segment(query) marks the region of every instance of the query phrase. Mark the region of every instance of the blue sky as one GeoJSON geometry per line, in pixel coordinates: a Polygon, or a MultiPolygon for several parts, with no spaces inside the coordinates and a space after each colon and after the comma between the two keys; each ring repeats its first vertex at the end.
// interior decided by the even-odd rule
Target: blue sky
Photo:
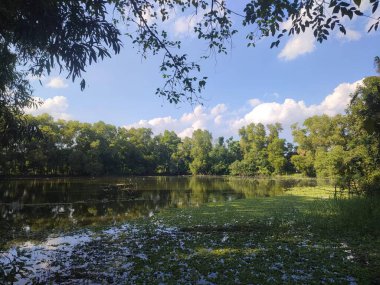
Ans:
{"type": "MultiPolygon", "coordinates": [[[[174,105],[155,95],[155,90],[163,84],[159,70],[160,55],[144,59],[126,42],[120,54],[89,67],[84,75],[88,85],[84,91],[80,91],[79,83],[66,80],[64,75],[54,74],[42,79],[42,86],[34,80],[35,96],[40,97],[45,103],[37,110],[27,110],[31,114],[49,113],[56,118],[71,119],[87,122],[95,122],[101,120],[118,126],[135,127],[150,127],[157,134],[165,129],[174,130],[181,136],[190,136],[193,130],[198,128],[210,130],[215,138],[220,135],[227,136],[237,136],[238,128],[251,122],[273,123],[278,122],[282,123],[285,130],[283,136],[290,139],[289,125],[295,122],[302,122],[308,116],[325,113],[331,115],[342,113],[349,100],[349,95],[355,88],[361,79],[375,74],[373,59],[379,52],[379,32],[367,33],[368,19],[360,19],[352,22],[347,22],[347,35],[343,36],[334,31],[329,40],[321,44],[317,43],[310,33],[284,38],[279,47],[273,49],[269,48],[272,39],[265,39],[258,42],[256,48],[247,48],[243,32],[234,39],[228,55],[220,55],[201,62],[203,74],[209,77],[205,90],[202,94],[203,106],[191,105],[186,102],[174,105]]],[[[177,15],[165,26],[171,36],[184,42],[184,48],[187,53],[197,56],[205,49],[204,43],[198,41],[190,32],[192,23],[185,16],[177,15]]]]}

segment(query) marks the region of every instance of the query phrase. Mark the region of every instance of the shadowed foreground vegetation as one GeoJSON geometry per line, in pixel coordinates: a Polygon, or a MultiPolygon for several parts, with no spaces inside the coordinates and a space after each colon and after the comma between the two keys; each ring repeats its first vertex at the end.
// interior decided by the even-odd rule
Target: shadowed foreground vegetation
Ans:
{"type": "MultiPolygon", "coordinates": [[[[236,283],[271,284],[275,283],[292,284],[378,284],[380,268],[380,226],[378,222],[380,219],[379,198],[346,198],[332,199],[333,188],[295,188],[282,196],[244,199],[235,201],[210,203],[197,208],[173,209],[165,210],[150,218],[139,219],[132,223],[119,225],[106,229],[81,232],[65,238],[69,241],[75,238],[81,241],[69,248],[56,246],[56,253],[48,267],[34,266],[35,281],[53,281],[67,283],[87,281],[91,282],[137,284],[144,282],[151,284],[165,283],[170,284],[229,284],[236,283]]],[[[19,249],[18,258],[8,265],[17,268],[17,260],[28,254],[28,248],[19,249]]],[[[55,243],[51,240],[39,247],[46,249],[55,243]]],[[[9,275],[6,280],[11,281],[13,277],[9,275]]],[[[24,264],[27,273],[27,260],[24,264]]]]}

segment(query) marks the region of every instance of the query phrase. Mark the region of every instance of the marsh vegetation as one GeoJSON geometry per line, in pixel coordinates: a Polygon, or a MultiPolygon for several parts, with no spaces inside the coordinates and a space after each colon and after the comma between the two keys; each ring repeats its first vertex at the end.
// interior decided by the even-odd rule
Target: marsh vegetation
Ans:
{"type": "Polygon", "coordinates": [[[105,197],[101,186],[122,180],[84,180],[8,181],[8,194],[11,185],[23,188],[29,183],[30,187],[25,193],[33,193],[32,188],[46,189],[33,201],[33,194],[18,196],[15,190],[8,198],[8,203],[2,204],[3,219],[2,224],[1,277],[6,282],[47,282],[68,284],[80,282],[101,283],[121,283],[138,284],[142,282],[174,284],[208,284],[253,283],[270,284],[274,282],[293,284],[365,284],[378,281],[380,245],[379,239],[380,227],[378,223],[380,215],[378,198],[348,198],[344,196],[334,198],[334,188],[324,181],[306,179],[262,180],[236,178],[194,177],[143,177],[135,179],[139,195],[127,202],[122,196],[105,197]],[[13,198],[20,201],[18,209],[14,208],[13,198]],[[65,202],[59,205],[53,201],[62,201],[62,195],[66,195],[65,202]],[[14,235],[10,240],[7,234],[14,235]],[[3,216],[8,208],[8,215],[3,216]]]}

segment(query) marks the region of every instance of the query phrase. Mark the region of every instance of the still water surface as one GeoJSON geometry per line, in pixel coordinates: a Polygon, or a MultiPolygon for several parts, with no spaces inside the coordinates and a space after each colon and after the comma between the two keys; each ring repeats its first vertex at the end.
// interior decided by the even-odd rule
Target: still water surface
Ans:
{"type": "Polygon", "coordinates": [[[0,181],[0,248],[10,241],[16,239],[26,240],[42,238],[51,232],[64,232],[92,226],[105,226],[140,217],[153,215],[161,209],[171,207],[195,207],[204,203],[249,198],[248,197],[270,196],[279,195],[288,189],[295,186],[317,186],[320,181],[305,179],[264,179],[260,180],[222,177],[134,177],[132,178],[110,178],[82,179],[77,178],[53,179],[32,179],[6,180],[0,181]]]}

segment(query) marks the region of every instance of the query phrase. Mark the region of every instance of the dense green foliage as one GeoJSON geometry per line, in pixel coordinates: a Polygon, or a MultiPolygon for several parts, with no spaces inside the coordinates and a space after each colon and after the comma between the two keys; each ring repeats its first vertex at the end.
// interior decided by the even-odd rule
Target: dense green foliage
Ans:
{"type": "MultiPolygon", "coordinates": [[[[51,116],[46,114],[35,117],[26,115],[25,120],[30,124],[38,126],[41,134],[33,137],[27,141],[23,141],[2,149],[0,163],[1,174],[12,175],[107,175],[116,174],[137,175],[160,174],[229,174],[231,169],[233,174],[246,175],[281,173],[285,170],[283,163],[285,159],[282,152],[285,142],[276,135],[277,143],[271,147],[273,154],[269,155],[266,146],[272,143],[272,133],[267,138],[263,124],[258,125],[261,129],[263,143],[260,150],[260,161],[265,168],[253,165],[250,172],[234,170],[233,163],[248,164],[250,160],[239,160],[246,151],[243,146],[248,143],[254,145],[255,141],[246,142],[243,136],[240,143],[230,138],[226,142],[222,136],[213,144],[212,136],[207,130],[196,130],[191,138],[180,139],[175,132],[170,131],[154,136],[151,130],[146,128],[130,129],[120,128],[100,122],[94,124],[82,123],[75,121],[54,120],[51,116]]],[[[241,130],[252,131],[256,126],[252,124],[241,130]]],[[[256,151],[253,146],[250,154],[253,158],[256,151]]]]}
{"type": "Polygon", "coordinates": [[[132,129],[119,128],[100,122],[92,124],[60,120],[56,121],[47,114],[36,117],[23,116],[26,126],[37,126],[38,132],[29,139],[2,146],[0,154],[0,170],[2,175],[109,175],[113,174],[134,175],[169,174],[173,175],[192,174],[210,174],[221,175],[228,174],[244,176],[265,176],[275,174],[288,174],[299,172],[307,176],[313,176],[334,178],[339,189],[347,189],[352,193],[379,191],[380,173],[379,169],[380,159],[380,107],[380,77],[367,77],[352,95],[352,101],[345,115],[338,115],[331,117],[324,115],[311,117],[305,120],[302,126],[293,125],[293,136],[296,147],[279,137],[282,128],[280,124],[264,125],[260,123],[247,125],[239,130],[240,140],[236,142],[232,137],[227,140],[221,137],[214,141],[210,132],[206,130],[196,130],[190,138],[180,139],[174,131],[167,131],[154,137],[151,130],[146,128],[132,129]]]}
{"type": "Polygon", "coordinates": [[[293,126],[294,141],[298,144],[298,154],[292,157],[291,159],[297,169],[307,175],[312,176],[335,177],[341,189],[347,189],[351,192],[367,192],[379,190],[380,173],[379,169],[380,157],[380,130],[379,126],[380,118],[380,77],[369,77],[363,80],[363,84],[359,86],[352,96],[352,100],[345,116],[339,115],[334,117],[322,116],[316,116],[309,118],[304,122],[303,127],[293,126]]]}

